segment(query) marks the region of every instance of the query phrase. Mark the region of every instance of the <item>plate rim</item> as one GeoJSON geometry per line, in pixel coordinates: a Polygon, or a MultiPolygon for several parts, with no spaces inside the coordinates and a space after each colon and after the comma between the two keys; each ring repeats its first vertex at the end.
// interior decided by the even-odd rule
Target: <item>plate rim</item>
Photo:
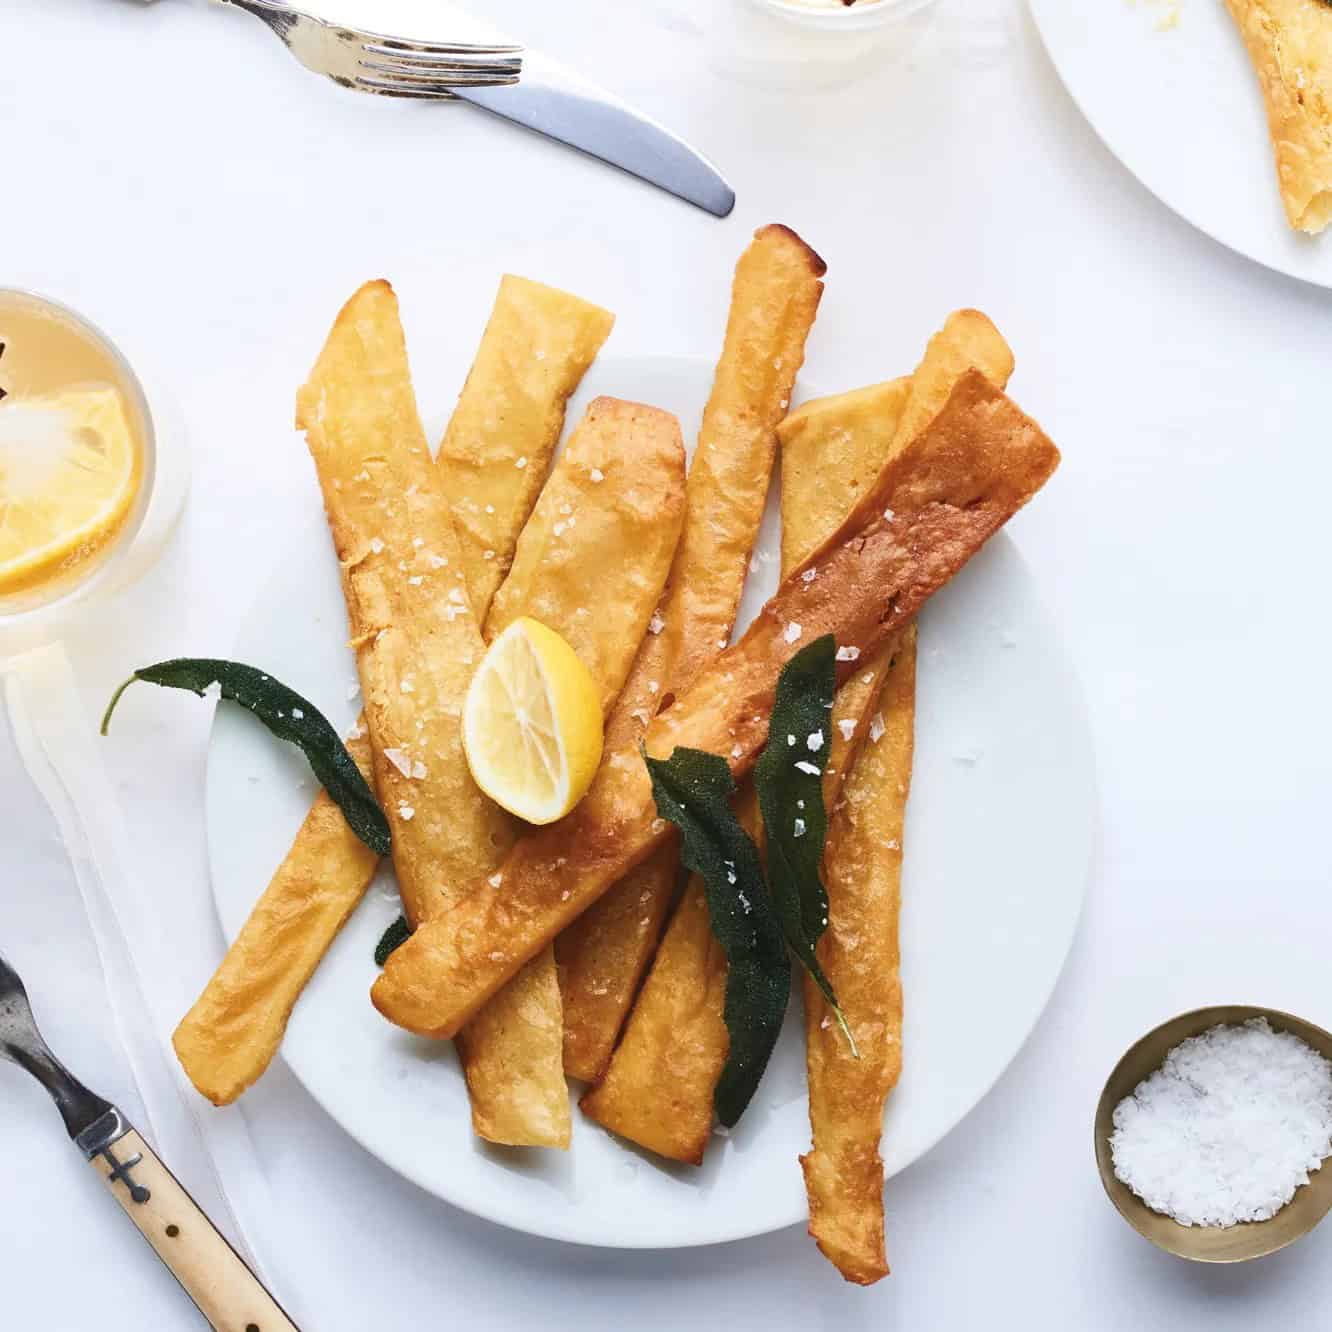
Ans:
{"type": "MultiPolygon", "coordinates": [[[[1230,252],[1269,271],[1322,290],[1332,290],[1332,259],[1326,278],[1299,269],[1279,256],[1259,252],[1237,239],[1233,239],[1196,215],[1195,210],[1178,202],[1157,188],[1133,161],[1133,154],[1123,149],[1114,134],[1090,108],[1078,82],[1068,76],[1061,47],[1052,39],[1050,13],[1062,0],[1027,0],[1027,8],[1042,48],[1063,88],[1078,111],[1116,162],[1149,194],[1167,209],[1209,240],[1230,252]]],[[[1321,237],[1305,237],[1312,243],[1332,244],[1332,227],[1321,237]]],[[[1270,173],[1269,187],[1276,191],[1275,170],[1270,173]]],[[[1265,110],[1260,104],[1258,110],[1265,116],[1265,110]]]]}

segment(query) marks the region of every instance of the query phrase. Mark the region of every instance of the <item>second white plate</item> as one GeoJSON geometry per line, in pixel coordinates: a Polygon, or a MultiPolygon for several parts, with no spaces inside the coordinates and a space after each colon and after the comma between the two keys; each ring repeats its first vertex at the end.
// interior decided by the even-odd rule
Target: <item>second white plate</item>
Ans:
{"type": "MultiPolygon", "coordinates": [[[[1094,809],[1091,752],[1079,691],[1015,545],[1002,534],[931,604],[922,620],[917,755],[907,834],[902,945],[906,1012],[904,1074],[888,1108],[883,1152],[889,1177],[916,1160],[976,1105],[1017,1052],[1047,1002],[1072,938],[1084,894],[1094,809]]],[[[282,1051],[292,1069],[323,1107],[368,1150],[421,1187],[477,1215],[538,1235],[610,1247],[670,1247],[706,1244],[765,1232],[803,1220],[806,1202],[797,1157],[809,1140],[798,998],[762,1086],[736,1131],[714,1141],[702,1168],[662,1165],[574,1115],[574,1142],[568,1154],[493,1149],[472,1136],[465,1090],[451,1045],[419,1040],[388,1025],[369,1004],[375,942],[398,911],[391,878],[385,874],[334,944],[293,1015],[282,1051]]],[[[223,705],[217,714],[208,761],[207,817],[214,890],[224,932],[232,939],[288,846],[316,789],[298,754],[271,741],[242,710],[223,705]]],[[[311,478],[309,507],[286,559],[274,570],[236,644],[235,657],[261,666],[311,698],[336,724],[350,726],[358,705],[348,696],[355,679],[338,576],[311,478]]],[[[569,411],[572,423],[595,393],[612,393],[673,409],[693,441],[713,371],[704,360],[606,358],[598,363],[569,411]]],[[[778,530],[771,502],[740,622],[746,623],[776,582],[778,530]]]]}
{"type": "Polygon", "coordinates": [[[1085,0],[1030,0],[1031,10],[1049,54],[1070,93],[1106,145],[1151,192],[1204,233],[1265,266],[1318,285],[1332,288],[1332,234],[1314,238],[1294,231],[1287,224],[1279,196],[1264,107],[1256,74],[1223,0],[1085,0]]]}

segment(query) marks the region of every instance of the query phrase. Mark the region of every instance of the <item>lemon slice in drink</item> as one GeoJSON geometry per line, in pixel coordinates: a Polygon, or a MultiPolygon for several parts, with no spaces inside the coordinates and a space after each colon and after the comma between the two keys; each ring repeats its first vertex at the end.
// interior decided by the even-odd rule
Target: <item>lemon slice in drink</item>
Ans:
{"type": "Polygon", "coordinates": [[[116,534],[130,510],[140,481],[139,457],[120,393],[112,386],[97,386],[0,404],[0,594],[23,590],[67,570],[98,551],[116,534]]]}
{"type": "Polygon", "coordinates": [[[603,742],[603,723],[599,692],[588,670],[562,636],[532,618],[518,618],[493,641],[473,678],[464,705],[462,739],[470,770],[479,787],[505,809],[532,824],[551,823],[567,814],[587,791],[600,761],[603,742]]]}

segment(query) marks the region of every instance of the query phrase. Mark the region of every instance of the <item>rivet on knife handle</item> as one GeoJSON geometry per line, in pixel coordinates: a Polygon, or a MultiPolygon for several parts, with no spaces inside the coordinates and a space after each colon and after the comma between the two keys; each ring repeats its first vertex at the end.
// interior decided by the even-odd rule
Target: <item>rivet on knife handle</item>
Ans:
{"type": "Polygon", "coordinates": [[[120,1111],[84,1086],[54,1055],[38,1031],[23,982],[16,971],[0,955],[0,1058],[15,1063],[37,1079],[55,1101],[70,1136],[115,1198],[217,1332],[300,1332],[263,1285],[120,1111]]]}
{"type": "Polygon", "coordinates": [[[91,1164],[117,1201],[217,1332],[298,1332],[295,1325],[139,1134],[113,1111],[120,1123],[121,1134],[89,1156],[91,1164]]]}

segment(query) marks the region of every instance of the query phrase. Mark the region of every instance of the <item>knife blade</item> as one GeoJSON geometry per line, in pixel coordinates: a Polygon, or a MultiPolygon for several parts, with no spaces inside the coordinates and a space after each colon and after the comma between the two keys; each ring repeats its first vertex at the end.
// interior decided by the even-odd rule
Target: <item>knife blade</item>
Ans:
{"type": "Polygon", "coordinates": [[[454,89],[454,97],[573,147],[647,181],[719,217],[726,217],[734,207],[735,193],[715,166],[683,140],[608,92],[543,55],[528,50],[523,53],[520,81],[512,86],[454,89]]]}

